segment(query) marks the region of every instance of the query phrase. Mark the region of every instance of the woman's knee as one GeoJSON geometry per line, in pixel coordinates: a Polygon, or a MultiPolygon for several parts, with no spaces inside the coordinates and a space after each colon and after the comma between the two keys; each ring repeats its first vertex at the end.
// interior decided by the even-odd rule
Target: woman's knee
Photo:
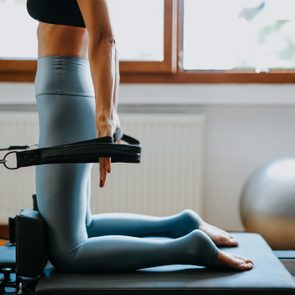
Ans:
{"type": "Polygon", "coordinates": [[[49,259],[51,263],[55,268],[56,270],[61,272],[68,273],[79,271],[79,266],[75,258],[75,255],[65,251],[59,251],[59,253],[55,253],[50,255],[50,259],[49,259]]]}
{"type": "Polygon", "coordinates": [[[69,240],[61,242],[61,241],[53,243],[52,242],[49,248],[49,260],[54,267],[59,271],[64,272],[72,272],[79,271],[79,264],[77,259],[79,251],[81,247],[85,241],[78,242],[78,241],[74,242],[70,242],[69,240]]]}

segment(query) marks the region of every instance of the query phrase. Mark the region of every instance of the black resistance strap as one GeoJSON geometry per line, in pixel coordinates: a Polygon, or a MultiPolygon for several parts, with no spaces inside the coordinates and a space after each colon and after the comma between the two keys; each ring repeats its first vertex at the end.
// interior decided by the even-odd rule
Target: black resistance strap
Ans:
{"type": "Polygon", "coordinates": [[[110,136],[72,143],[68,144],[22,151],[15,151],[17,150],[30,148],[30,146],[12,146],[5,149],[6,150],[14,150],[7,153],[1,161],[0,159],[0,164],[3,164],[6,168],[11,170],[25,167],[46,164],[69,163],[97,163],[99,158],[103,157],[110,158],[113,163],[119,162],[128,163],[140,163],[141,153],[141,149],[139,141],[130,136],[124,134],[119,138],[127,144],[120,144],[114,143],[114,138],[110,136]],[[16,156],[16,162],[12,167],[9,163],[9,157],[14,155],[16,156]]]}

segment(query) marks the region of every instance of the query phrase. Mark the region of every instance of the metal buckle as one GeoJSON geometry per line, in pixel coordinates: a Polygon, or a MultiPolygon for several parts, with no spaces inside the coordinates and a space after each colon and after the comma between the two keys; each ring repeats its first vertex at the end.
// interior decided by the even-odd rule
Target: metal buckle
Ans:
{"type": "Polygon", "coordinates": [[[16,167],[9,167],[7,163],[8,162],[7,157],[12,154],[14,153],[17,154],[17,152],[16,151],[12,151],[12,152],[7,153],[2,160],[1,158],[0,160],[0,164],[3,164],[5,168],[9,169],[10,170],[14,170],[18,169],[17,165],[16,163],[16,167]]]}

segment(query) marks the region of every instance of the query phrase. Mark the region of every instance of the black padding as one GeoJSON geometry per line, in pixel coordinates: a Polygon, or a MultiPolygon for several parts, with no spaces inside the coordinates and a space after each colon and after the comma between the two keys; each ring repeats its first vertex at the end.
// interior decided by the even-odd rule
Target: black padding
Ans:
{"type": "Polygon", "coordinates": [[[177,265],[152,268],[130,273],[115,273],[109,274],[105,273],[91,274],[63,274],[49,271],[46,276],[39,281],[36,288],[36,295],[65,294],[142,294],[146,295],[167,294],[204,294],[208,295],[215,294],[237,295],[252,294],[268,295],[283,294],[295,294],[295,281],[274,254],[270,248],[262,238],[256,234],[239,233],[235,235],[240,242],[239,248],[225,249],[225,251],[239,254],[246,257],[251,257],[254,261],[256,267],[252,270],[247,272],[243,272],[227,270],[209,270],[201,267],[177,265]]]}
{"type": "Polygon", "coordinates": [[[9,245],[1,246],[0,249],[0,269],[7,268],[15,268],[16,264],[15,246],[14,246],[10,244],[9,245]]]}
{"type": "Polygon", "coordinates": [[[40,213],[34,210],[24,209],[16,216],[16,257],[17,261],[16,266],[17,275],[33,278],[37,277],[42,271],[48,259],[47,248],[47,230],[45,222],[41,216],[40,213]]]}
{"type": "Polygon", "coordinates": [[[293,277],[294,275],[294,281],[295,279],[295,260],[285,259],[281,259],[281,261],[286,268],[292,275],[293,277]]]}
{"type": "Polygon", "coordinates": [[[16,242],[15,231],[15,217],[9,217],[8,222],[9,220],[9,242],[13,244],[16,242]]]}
{"type": "Polygon", "coordinates": [[[293,259],[295,262],[295,250],[275,250],[274,253],[279,259],[293,259]]]}

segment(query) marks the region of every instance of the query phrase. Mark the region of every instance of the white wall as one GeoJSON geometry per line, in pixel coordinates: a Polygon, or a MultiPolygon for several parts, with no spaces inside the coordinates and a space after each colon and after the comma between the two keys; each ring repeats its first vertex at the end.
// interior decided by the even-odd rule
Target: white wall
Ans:
{"type": "MultiPolygon", "coordinates": [[[[205,113],[207,117],[207,124],[204,169],[205,173],[204,182],[205,191],[204,196],[204,216],[208,221],[231,230],[238,230],[242,229],[239,216],[239,195],[246,178],[259,166],[269,161],[288,156],[295,156],[295,137],[294,133],[295,119],[295,85],[158,85],[128,85],[121,85],[121,111],[148,112],[160,112],[205,113]]],[[[11,110],[17,111],[22,110],[34,109],[33,84],[7,83],[0,83],[0,111],[11,110]]]]}
{"type": "Polygon", "coordinates": [[[239,210],[239,196],[243,185],[251,173],[260,166],[272,160],[291,156],[295,158],[295,136],[294,132],[295,122],[295,105],[276,106],[272,105],[245,105],[241,106],[233,105],[218,106],[209,106],[207,112],[207,137],[205,150],[206,152],[205,167],[206,171],[205,182],[205,215],[210,222],[222,225],[226,228],[231,229],[240,229],[239,210]]]}

